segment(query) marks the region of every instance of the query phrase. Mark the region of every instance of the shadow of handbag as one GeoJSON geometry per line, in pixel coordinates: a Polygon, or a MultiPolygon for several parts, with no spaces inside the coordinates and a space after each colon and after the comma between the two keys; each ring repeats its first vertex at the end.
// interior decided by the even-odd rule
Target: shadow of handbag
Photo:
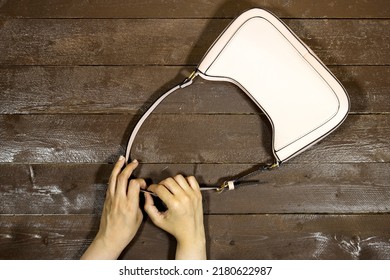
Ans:
{"type": "Polygon", "coordinates": [[[129,139],[126,152],[126,159],[129,163],[131,149],[137,133],[145,120],[160,103],[175,90],[190,86],[196,77],[212,81],[226,81],[234,84],[243,90],[268,118],[272,126],[272,151],[275,159],[274,163],[260,167],[241,177],[225,181],[222,186],[201,188],[205,189],[214,189],[220,192],[226,188],[231,189],[245,183],[246,179],[254,173],[269,170],[292,158],[320,140],[336,129],[345,119],[348,113],[350,104],[348,96],[343,86],[307,45],[302,42],[280,19],[266,10],[256,8],[247,11],[236,18],[221,34],[208,50],[194,72],[180,84],[165,93],[153,103],[137,123],[129,139]]]}

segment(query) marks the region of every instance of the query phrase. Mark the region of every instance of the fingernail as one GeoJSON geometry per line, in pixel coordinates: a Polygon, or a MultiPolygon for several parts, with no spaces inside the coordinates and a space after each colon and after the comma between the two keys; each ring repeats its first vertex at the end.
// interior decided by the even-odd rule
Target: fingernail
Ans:
{"type": "Polygon", "coordinates": [[[120,155],[119,159],[117,160],[121,161],[125,159],[123,155],[120,155]]]}
{"type": "Polygon", "coordinates": [[[135,159],[131,162],[135,163],[138,163],[137,159],[135,159]]]}

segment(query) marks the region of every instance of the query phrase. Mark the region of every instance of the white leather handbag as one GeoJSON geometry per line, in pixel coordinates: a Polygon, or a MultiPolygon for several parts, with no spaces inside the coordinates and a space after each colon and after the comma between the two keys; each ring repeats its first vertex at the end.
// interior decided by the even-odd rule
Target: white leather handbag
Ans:
{"type": "MultiPolygon", "coordinates": [[[[326,136],[337,128],[344,120],[348,114],[350,102],[347,93],[341,84],[329,70],[309,48],[278,18],[266,10],[255,8],[245,12],[238,17],[226,28],[209,49],[193,73],[184,81],[161,96],[145,113],[139,121],[131,134],[126,151],[126,158],[128,163],[132,146],[137,133],[145,120],[158,105],[163,100],[174,91],[191,85],[194,78],[198,77],[213,81],[224,81],[233,83],[242,89],[264,113],[272,124],[273,135],[272,148],[276,163],[259,168],[259,170],[268,170],[292,158],[326,136]]],[[[226,188],[233,189],[244,181],[243,177],[227,181],[214,189],[221,191],[226,188]]]]}

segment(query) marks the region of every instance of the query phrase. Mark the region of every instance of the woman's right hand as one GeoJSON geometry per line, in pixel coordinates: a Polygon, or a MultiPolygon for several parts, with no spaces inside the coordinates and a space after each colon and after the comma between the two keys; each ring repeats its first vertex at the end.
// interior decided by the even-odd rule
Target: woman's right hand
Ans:
{"type": "Polygon", "coordinates": [[[186,178],[181,175],[176,175],[175,177],[166,179],[157,184],[150,185],[148,189],[156,194],[164,202],[168,209],[164,212],[160,212],[154,204],[153,198],[149,193],[145,193],[145,210],[155,225],[161,228],[174,236],[177,240],[176,259],[206,259],[206,250],[205,233],[203,219],[202,197],[199,185],[195,177],[191,176],[186,178]]]}

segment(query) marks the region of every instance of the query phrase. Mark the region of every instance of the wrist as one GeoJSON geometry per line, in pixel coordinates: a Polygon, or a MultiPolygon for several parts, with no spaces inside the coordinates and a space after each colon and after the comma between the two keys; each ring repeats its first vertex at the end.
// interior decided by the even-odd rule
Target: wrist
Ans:
{"type": "Polygon", "coordinates": [[[82,259],[110,260],[114,260],[118,258],[121,253],[123,249],[116,246],[111,242],[102,236],[98,234],[82,257],[82,259]]]}
{"type": "Polygon", "coordinates": [[[206,259],[206,241],[204,232],[200,233],[196,236],[192,236],[190,239],[188,235],[186,238],[178,239],[177,238],[176,259],[185,259],[202,260],[206,259]]]}
{"type": "Polygon", "coordinates": [[[101,247],[103,249],[111,255],[113,256],[116,255],[115,259],[116,258],[118,258],[121,253],[129,243],[118,236],[108,235],[98,233],[96,237],[96,241],[101,247]]]}

